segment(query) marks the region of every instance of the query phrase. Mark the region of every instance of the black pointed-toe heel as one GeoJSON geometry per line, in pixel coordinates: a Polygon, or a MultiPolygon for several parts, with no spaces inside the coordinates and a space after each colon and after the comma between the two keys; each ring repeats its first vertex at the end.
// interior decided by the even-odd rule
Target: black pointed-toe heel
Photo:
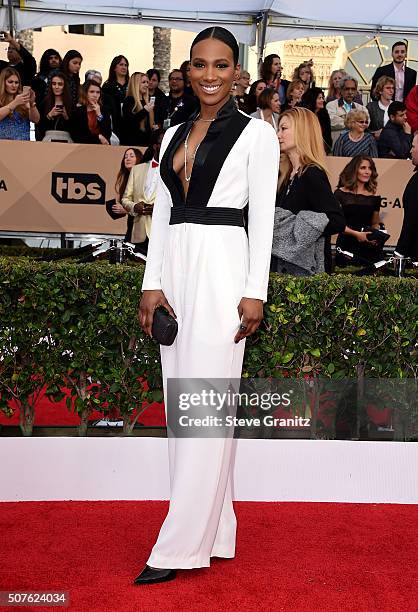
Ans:
{"type": "Polygon", "coordinates": [[[173,580],[176,576],[176,570],[172,569],[152,568],[147,565],[142,571],[135,579],[133,584],[154,584],[168,581],[173,580]]]}

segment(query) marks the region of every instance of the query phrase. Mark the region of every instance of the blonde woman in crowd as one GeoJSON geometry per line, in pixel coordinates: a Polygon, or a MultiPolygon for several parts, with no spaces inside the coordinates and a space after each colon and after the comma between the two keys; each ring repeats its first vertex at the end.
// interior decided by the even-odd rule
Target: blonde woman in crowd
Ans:
{"type": "Polygon", "coordinates": [[[149,79],[146,73],[139,72],[134,72],[130,77],[128,86],[126,99],[124,100],[122,110],[122,117],[121,144],[128,145],[143,146],[148,147],[151,141],[154,123],[154,101],[150,101],[149,90],[149,79]]]}
{"type": "Polygon", "coordinates": [[[335,142],[333,148],[333,156],[352,157],[358,155],[364,155],[372,157],[378,157],[378,152],[376,142],[373,136],[367,130],[369,123],[369,119],[366,111],[358,109],[349,112],[345,118],[345,126],[347,130],[341,133],[335,142]]]}
{"type": "Polygon", "coordinates": [[[331,257],[330,236],[345,230],[345,220],[339,205],[332,192],[326,167],[326,160],[321,129],[318,119],[314,113],[307,109],[297,107],[286,111],[280,116],[278,135],[281,153],[273,242],[271,269],[272,271],[304,276],[331,270],[331,257]]]}
{"type": "Polygon", "coordinates": [[[15,140],[30,140],[30,121],[36,124],[40,121],[40,116],[35,101],[35,92],[29,87],[22,88],[19,72],[13,68],[7,66],[0,74],[0,139],[15,140]]]}
{"type": "Polygon", "coordinates": [[[305,91],[305,83],[299,79],[294,79],[289,85],[287,89],[286,96],[286,101],[282,108],[283,111],[301,105],[302,96],[304,95],[305,91]]]}
{"type": "Polygon", "coordinates": [[[312,61],[307,62],[302,62],[299,66],[295,68],[293,75],[293,81],[298,80],[298,79],[302,81],[304,85],[304,92],[308,91],[310,87],[314,86],[315,79],[312,67],[312,61]]]}

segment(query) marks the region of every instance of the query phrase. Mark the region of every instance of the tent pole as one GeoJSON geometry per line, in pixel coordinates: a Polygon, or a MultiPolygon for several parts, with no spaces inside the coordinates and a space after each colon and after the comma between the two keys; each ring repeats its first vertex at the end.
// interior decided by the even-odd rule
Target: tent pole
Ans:
{"type": "Polygon", "coordinates": [[[9,31],[12,37],[14,37],[15,32],[14,23],[14,15],[13,4],[13,0],[8,0],[8,21],[9,31]]]}
{"type": "Polygon", "coordinates": [[[266,33],[268,22],[268,18],[269,16],[268,11],[263,11],[259,16],[257,24],[257,57],[258,77],[259,79],[261,64],[262,64],[266,41],[266,33]]]}

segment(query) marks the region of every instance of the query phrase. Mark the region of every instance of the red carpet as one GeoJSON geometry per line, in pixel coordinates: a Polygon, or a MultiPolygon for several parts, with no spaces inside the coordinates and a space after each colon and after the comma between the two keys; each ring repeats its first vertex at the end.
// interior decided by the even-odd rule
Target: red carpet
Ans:
{"type": "MultiPolygon", "coordinates": [[[[285,503],[235,503],[238,522],[237,554],[234,560],[214,560],[210,569],[180,571],[176,580],[167,584],[137,587],[131,584],[132,579],[141,569],[154,542],[167,507],[165,502],[33,502],[0,504],[0,590],[18,589],[43,590],[61,589],[70,591],[70,609],[78,612],[105,611],[113,612],[206,611],[273,611],[370,612],[376,610],[391,612],[416,612],[418,605],[418,507],[410,505],[285,503]]],[[[43,607],[26,607],[25,610],[47,610],[43,607]]]]}

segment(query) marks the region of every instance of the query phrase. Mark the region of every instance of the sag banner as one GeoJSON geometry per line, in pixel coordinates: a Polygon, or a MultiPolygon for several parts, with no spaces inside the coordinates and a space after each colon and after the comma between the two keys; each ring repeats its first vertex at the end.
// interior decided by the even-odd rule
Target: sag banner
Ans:
{"type": "MultiPolygon", "coordinates": [[[[106,212],[105,203],[115,197],[115,182],[126,148],[122,147],[60,143],[0,141],[0,231],[52,233],[111,234],[125,234],[126,219],[112,220],[106,212]]],[[[375,160],[379,175],[377,193],[382,196],[381,218],[391,236],[387,244],[396,245],[403,219],[402,202],[402,193],[413,171],[412,162],[403,160],[375,160]]],[[[332,188],[336,187],[339,174],[350,159],[328,157],[327,161],[331,176],[332,188]]]]}

